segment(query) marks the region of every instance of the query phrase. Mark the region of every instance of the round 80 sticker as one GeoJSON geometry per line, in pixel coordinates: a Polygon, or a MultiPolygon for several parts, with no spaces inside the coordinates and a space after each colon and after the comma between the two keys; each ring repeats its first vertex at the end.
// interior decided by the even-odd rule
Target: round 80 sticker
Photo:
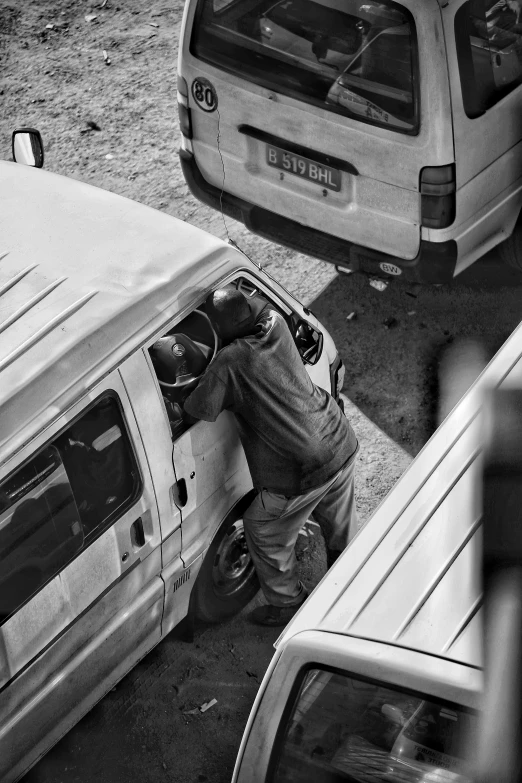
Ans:
{"type": "Polygon", "coordinates": [[[210,81],[202,77],[197,77],[192,84],[192,95],[195,101],[200,108],[207,112],[211,112],[217,109],[218,101],[217,94],[214,87],[210,81]]]}

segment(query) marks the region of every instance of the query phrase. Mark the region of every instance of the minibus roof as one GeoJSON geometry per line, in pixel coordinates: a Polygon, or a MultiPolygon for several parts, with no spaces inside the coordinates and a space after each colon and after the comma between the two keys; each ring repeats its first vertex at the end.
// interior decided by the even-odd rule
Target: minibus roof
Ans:
{"type": "Polygon", "coordinates": [[[484,428],[481,414],[482,390],[486,387],[520,383],[522,372],[522,323],[514,332],[408,468],[349,546],[326,575],[276,642],[276,648],[300,631],[314,629],[372,639],[425,652],[477,666],[482,662],[480,568],[481,561],[480,520],[481,447],[484,428]]]}
{"type": "Polygon", "coordinates": [[[210,274],[213,281],[238,266],[237,255],[222,241],[182,221],[128,199],[74,180],[19,164],[0,161],[0,219],[3,231],[0,252],[0,463],[53,420],[145,340],[171,316],[190,305],[207,286],[210,274]]]}

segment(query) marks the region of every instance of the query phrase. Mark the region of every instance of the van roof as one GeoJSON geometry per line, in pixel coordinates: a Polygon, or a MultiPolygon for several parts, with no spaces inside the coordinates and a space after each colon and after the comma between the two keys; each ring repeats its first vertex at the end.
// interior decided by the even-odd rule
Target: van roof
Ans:
{"type": "Polygon", "coordinates": [[[300,631],[313,629],[367,638],[426,652],[480,667],[482,659],[480,566],[480,499],[478,494],[481,478],[481,451],[483,427],[481,414],[482,390],[486,387],[512,383],[522,370],[522,323],[514,332],[470,389],[438,429],[307,601],[276,642],[276,647],[300,631]],[[518,362],[518,368],[509,379],[505,378],[518,362]]]}
{"type": "Polygon", "coordinates": [[[209,273],[216,279],[238,265],[237,254],[222,241],[182,221],[122,197],[69,178],[15,163],[0,162],[0,220],[2,240],[0,246],[0,463],[8,457],[99,380],[172,315],[192,303],[207,284],[209,273]]]}

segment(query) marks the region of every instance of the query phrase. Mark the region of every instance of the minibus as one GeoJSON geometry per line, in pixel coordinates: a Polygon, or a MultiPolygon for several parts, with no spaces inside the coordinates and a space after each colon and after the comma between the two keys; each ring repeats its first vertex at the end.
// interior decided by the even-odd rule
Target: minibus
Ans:
{"type": "Polygon", "coordinates": [[[178,61],[178,103],[182,142],[179,159],[191,193],[265,238],[334,264],[342,271],[362,271],[381,278],[437,284],[447,283],[496,245],[502,257],[515,268],[522,269],[522,230],[519,218],[522,205],[522,4],[517,0],[329,0],[186,0],[178,61]]]}
{"type": "Polygon", "coordinates": [[[252,498],[252,484],[233,415],[226,410],[213,422],[186,423],[182,414],[183,401],[221,345],[205,311],[206,296],[217,287],[230,286],[241,290],[257,308],[269,303],[285,316],[311,378],[338,398],[345,371],[332,339],[315,317],[265,272],[230,245],[175,218],[92,186],[40,170],[44,155],[39,135],[30,129],[14,134],[14,158],[29,165],[0,161],[0,212],[4,232],[0,258],[0,781],[15,782],[180,621],[190,615],[214,622],[242,609],[259,589],[243,532],[242,513],[252,498]],[[165,336],[179,362],[170,376],[158,360],[156,341],[165,336]]]}
{"type": "Polygon", "coordinates": [[[244,732],[234,772],[233,783],[304,783],[311,781],[374,783],[471,783],[483,686],[483,634],[482,630],[481,539],[483,455],[489,423],[483,405],[486,388],[522,388],[522,323],[514,332],[447,417],[279,637],[274,656],[263,679],[244,732]]]}

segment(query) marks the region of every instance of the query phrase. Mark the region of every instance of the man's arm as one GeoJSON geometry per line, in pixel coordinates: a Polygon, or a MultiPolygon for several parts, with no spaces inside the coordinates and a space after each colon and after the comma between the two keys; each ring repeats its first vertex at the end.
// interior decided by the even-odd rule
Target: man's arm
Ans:
{"type": "Polygon", "coordinates": [[[221,412],[233,404],[233,400],[227,385],[219,375],[208,369],[201,378],[197,386],[186,399],[184,403],[185,420],[190,424],[198,420],[203,420],[211,422],[215,421],[221,412]]]}
{"type": "Polygon", "coordinates": [[[201,419],[191,415],[184,409],[183,410],[183,420],[186,425],[191,426],[201,420],[201,419]]]}

